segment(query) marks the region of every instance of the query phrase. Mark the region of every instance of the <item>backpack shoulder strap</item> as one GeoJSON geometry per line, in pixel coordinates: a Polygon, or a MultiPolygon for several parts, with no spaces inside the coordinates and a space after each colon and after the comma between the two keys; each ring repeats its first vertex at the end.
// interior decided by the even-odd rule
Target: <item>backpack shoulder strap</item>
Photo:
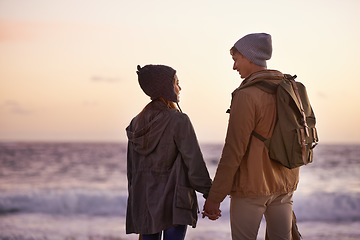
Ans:
{"type": "Polygon", "coordinates": [[[264,142],[267,140],[266,138],[254,131],[253,130],[251,134],[255,137],[264,142]]]}
{"type": "Polygon", "coordinates": [[[274,83],[273,82],[264,80],[265,81],[261,81],[255,82],[256,87],[257,87],[262,90],[266,92],[271,94],[275,94],[277,90],[278,84],[274,83]]]}
{"type": "Polygon", "coordinates": [[[240,87],[239,86],[239,90],[245,88],[246,88],[250,86],[255,86],[264,91],[271,94],[275,94],[279,85],[279,84],[271,82],[272,81],[264,80],[258,80],[256,81],[252,81],[240,87]]]}
{"type": "MultiPolygon", "coordinates": [[[[252,83],[251,85],[255,85],[258,88],[265,92],[272,94],[276,94],[279,84],[266,80],[262,80],[253,82],[252,83]]],[[[263,142],[265,142],[267,139],[261,135],[254,131],[252,131],[252,135],[257,138],[263,142]]]]}
{"type": "MultiPolygon", "coordinates": [[[[272,94],[276,94],[279,84],[274,83],[270,81],[265,80],[261,81],[261,80],[253,83],[252,85],[254,85],[258,88],[265,92],[272,94]]],[[[252,131],[252,135],[262,141],[265,142],[267,139],[261,135],[254,131],[252,131]]]]}
{"type": "MultiPolygon", "coordinates": [[[[256,81],[251,85],[255,85],[260,89],[271,94],[276,94],[278,86],[280,86],[280,85],[284,87],[284,83],[282,82],[279,84],[274,83],[270,81],[262,80],[264,81],[259,80],[261,81],[256,81]]],[[[288,74],[284,74],[284,78],[292,83],[295,83],[294,79],[297,77],[296,75],[292,76],[288,74]]],[[[254,131],[253,130],[252,135],[255,137],[264,142],[268,139],[266,138],[254,131]]],[[[292,91],[290,89],[286,89],[289,93],[289,95],[292,91]]]]}

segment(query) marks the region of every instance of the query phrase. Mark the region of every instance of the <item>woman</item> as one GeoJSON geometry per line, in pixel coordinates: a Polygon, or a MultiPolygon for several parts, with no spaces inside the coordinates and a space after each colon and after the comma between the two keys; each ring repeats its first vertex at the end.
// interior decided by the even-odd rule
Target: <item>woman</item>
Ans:
{"type": "Polygon", "coordinates": [[[131,122],[127,129],[128,142],[127,163],[128,191],[128,200],[126,222],[126,233],[136,233],[141,234],[143,240],[154,239],[160,239],[163,232],[164,239],[179,240],[185,237],[187,225],[196,226],[198,207],[195,190],[202,193],[206,199],[211,185],[211,181],[199,147],[193,127],[187,115],[182,113],[178,104],[180,90],[179,81],[176,75],[176,71],[170,67],[162,65],[147,65],[142,68],[138,66],[138,80],[141,88],[152,100],[131,122]],[[179,108],[175,108],[175,102],[179,108]]]}

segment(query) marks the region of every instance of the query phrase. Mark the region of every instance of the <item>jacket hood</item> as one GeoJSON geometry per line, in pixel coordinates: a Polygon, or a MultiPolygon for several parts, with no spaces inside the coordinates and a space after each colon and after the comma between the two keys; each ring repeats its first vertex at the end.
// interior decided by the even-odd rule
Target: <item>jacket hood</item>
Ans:
{"type": "Polygon", "coordinates": [[[138,115],[131,121],[130,125],[126,128],[128,140],[134,144],[134,150],[142,155],[147,155],[154,151],[160,140],[170,120],[170,111],[164,103],[157,101],[149,103],[152,105],[150,109],[138,115]]]}

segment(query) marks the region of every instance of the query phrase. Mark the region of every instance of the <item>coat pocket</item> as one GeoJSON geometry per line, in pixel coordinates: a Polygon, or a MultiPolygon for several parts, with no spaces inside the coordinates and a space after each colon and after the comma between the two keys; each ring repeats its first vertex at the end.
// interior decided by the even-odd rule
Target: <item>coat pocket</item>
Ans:
{"type": "Polygon", "coordinates": [[[181,208],[187,209],[191,210],[193,207],[195,201],[194,196],[195,194],[193,189],[191,188],[186,187],[182,186],[177,186],[176,197],[176,207],[181,208]]]}

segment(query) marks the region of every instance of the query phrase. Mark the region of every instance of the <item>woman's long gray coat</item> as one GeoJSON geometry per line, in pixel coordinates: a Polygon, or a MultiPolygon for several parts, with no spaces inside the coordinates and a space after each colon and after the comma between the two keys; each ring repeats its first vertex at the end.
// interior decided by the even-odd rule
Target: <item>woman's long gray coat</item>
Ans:
{"type": "Polygon", "coordinates": [[[128,199],[126,222],[126,233],[153,234],[176,225],[189,225],[196,227],[198,207],[195,191],[203,193],[206,198],[211,186],[211,181],[199,147],[193,127],[187,115],[176,110],[168,108],[163,102],[153,100],[151,110],[145,112],[145,122],[139,121],[139,116],[135,117],[127,128],[128,142],[127,164],[128,190],[129,194],[128,199]]]}

